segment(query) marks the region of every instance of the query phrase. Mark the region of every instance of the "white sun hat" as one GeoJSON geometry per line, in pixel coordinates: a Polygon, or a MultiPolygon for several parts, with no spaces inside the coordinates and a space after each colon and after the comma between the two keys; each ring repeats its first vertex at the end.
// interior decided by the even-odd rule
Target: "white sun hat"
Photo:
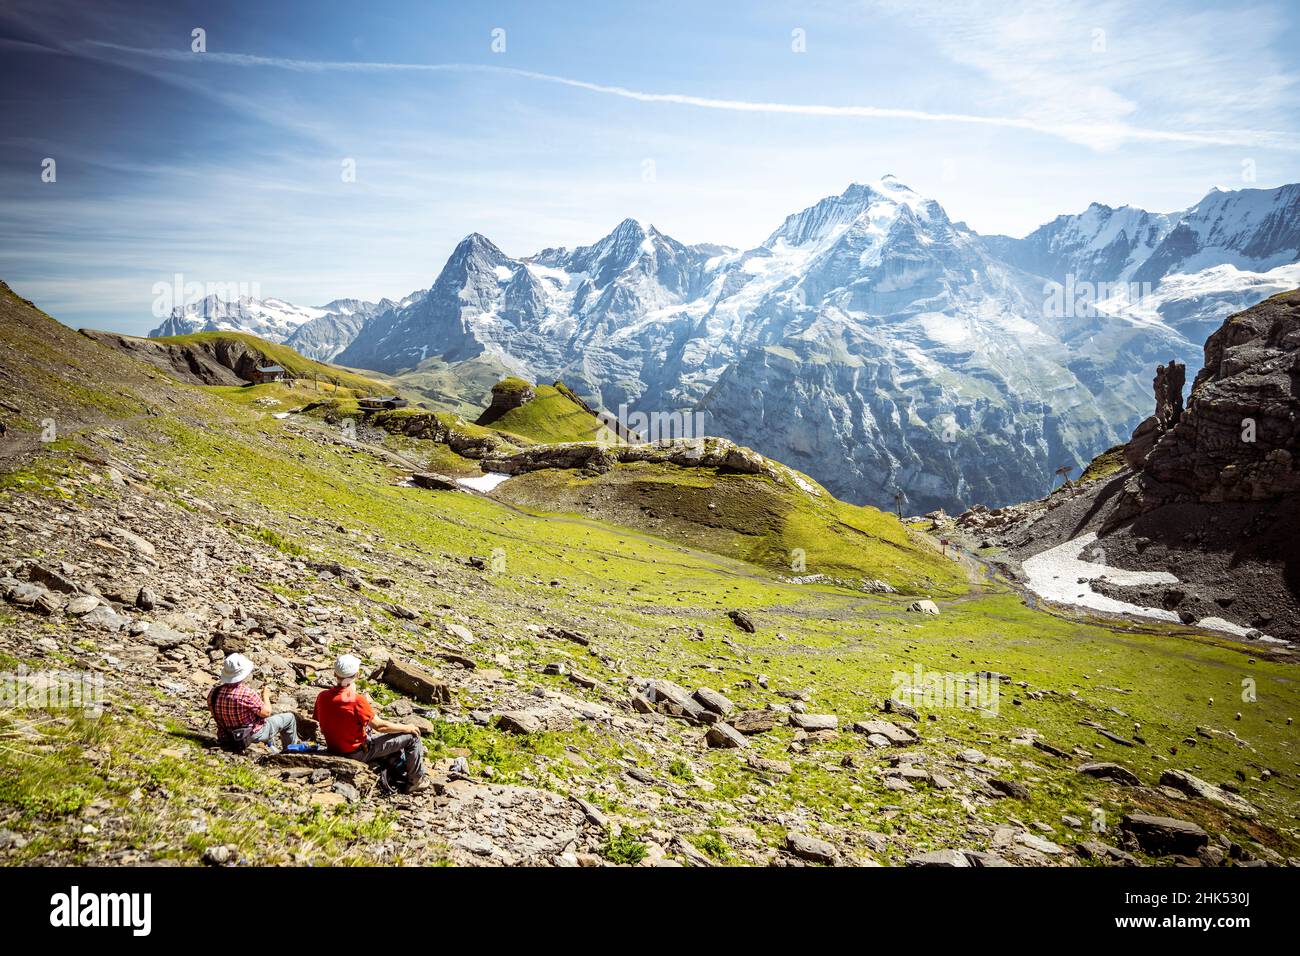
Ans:
{"type": "Polygon", "coordinates": [[[334,665],[334,673],[336,678],[343,679],[353,678],[357,676],[362,662],[356,656],[349,654],[342,654],[336,661],[334,665]]]}
{"type": "Polygon", "coordinates": [[[223,684],[235,684],[244,680],[254,671],[254,665],[245,655],[234,653],[226,657],[223,663],[220,681],[223,684]]]}

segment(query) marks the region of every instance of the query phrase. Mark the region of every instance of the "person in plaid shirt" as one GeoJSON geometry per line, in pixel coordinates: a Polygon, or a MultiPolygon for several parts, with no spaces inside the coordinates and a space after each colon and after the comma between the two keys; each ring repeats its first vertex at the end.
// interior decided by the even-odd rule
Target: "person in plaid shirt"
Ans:
{"type": "Polygon", "coordinates": [[[220,682],[208,693],[208,705],[217,726],[219,742],[224,746],[241,750],[253,742],[270,743],[275,736],[279,736],[282,748],[298,743],[296,716],[291,712],[273,714],[269,704],[269,689],[264,687],[260,696],[247,685],[246,681],[255,668],[252,662],[242,654],[231,654],[224,661],[220,682]]]}

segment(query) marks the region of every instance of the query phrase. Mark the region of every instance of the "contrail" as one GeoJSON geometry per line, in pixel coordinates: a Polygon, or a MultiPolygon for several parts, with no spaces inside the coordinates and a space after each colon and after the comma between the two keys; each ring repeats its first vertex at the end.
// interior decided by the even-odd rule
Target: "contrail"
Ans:
{"type": "Polygon", "coordinates": [[[265,67],[300,72],[410,72],[487,73],[533,80],[646,103],[667,103],[705,109],[736,112],[851,118],[903,119],[925,122],[983,125],[1032,131],[1098,147],[1124,141],[1160,142],[1226,146],[1264,146],[1287,149],[1300,149],[1292,137],[1272,132],[1244,131],[1219,131],[1185,132],[1158,130],[1118,123],[1096,124],[1045,123],[1021,118],[952,113],[863,105],[836,105],[763,102],[715,98],[676,93],[647,92],[517,68],[483,64],[447,63],[431,64],[360,61],[317,61],[224,52],[193,53],[174,49],[148,49],[97,41],[83,41],[82,45],[177,62],[212,62],[245,67],[265,67]]]}

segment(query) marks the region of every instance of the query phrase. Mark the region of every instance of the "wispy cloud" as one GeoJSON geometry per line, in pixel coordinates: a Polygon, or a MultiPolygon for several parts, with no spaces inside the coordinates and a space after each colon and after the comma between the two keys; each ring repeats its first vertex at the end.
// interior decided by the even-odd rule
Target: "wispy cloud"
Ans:
{"type": "Polygon", "coordinates": [[[1276,130],[1283,112],[1293,104],[1297,78],[1271,49],[1284,27],[1284,17],[1272,3],[1260,2],[1198,8],[1167,0],[1150,0],[1141,4],[1068,0],[977,0],[960,4],[932,0],[868,0],[871,10],[895,14],[901,22],[918,25],[949,61],[977,71],[992,83],[988,95],[996,110],[1014,114],[1045,130],[1083,130],[1087,144],[1103,149],[1136,140],[1293,149],[1296,132],[1276,130]],[[1156,116],[1162,129],[1150,128],[1156,116]]]}
{"type": "Polygon", "coordinates": [[[319,61],[215,51],[197,54],[171,49],[150,49],[97,41],[85,41],[75,46],[189,64],[211,63],[250,68],[268,68],[302,72],[370,72],[487,73],[547,83],[645,103],[659,103],[731,112],[857,119],[897,119],[933,123],[955,123],[1025,130],[1052,136],[1097,149],[1107,149],[1130,142],[1255,147],[1300,150],[1294,136],[1273,131],[1245,130],[1163,130],[1116,120],[1115,113],[1128,111],[1124,104],[1106,103],[1104,109],[1071,112],[1065,120],[1019,116],[1000,116],[928,111],[880,106],[766,102],[707,97],[678,93],[649,92],[516,68],[484,64],[454,63],[402,63],[363,61],[319,61]]]}

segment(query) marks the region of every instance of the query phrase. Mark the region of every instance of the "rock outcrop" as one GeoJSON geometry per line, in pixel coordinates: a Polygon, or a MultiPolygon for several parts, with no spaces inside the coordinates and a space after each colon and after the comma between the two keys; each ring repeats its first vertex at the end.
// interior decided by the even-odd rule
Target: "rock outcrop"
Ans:
{"type": "MultiPolygon", "coordinates": [[[[794,473],[750,450],[724,438],[666,440],[639,445],[620,446],[591,442],[562,443],[532,447],[507,456],[485,458],[482,464],[484,470],[513,475],[545,469],[578,469],[598,473],[606,472],[620,463],[644,462],[675,465],[681,467],[712,467],[743,474],[763,475],[778,481],[790,480],[794,473]]],[[[812,484],[804,481],[807,490],[816,490],[812,484]]]]}
{"type": "Polygon", "coordinates": [[[243,385],[253,380],[253,372],[259,366],[269,364],[266,357],[240,340],[233,337],[201,342],[191,342],[183,344],[160,342],[134,336],[82,328],[82,334],[99,343],[116,349],[134,358],[147,362],[172,377],[188,384],[203,385],[243,385]]]}
{"type": "Polygon", "coordinates": [[[490,425],[511,410],[521,407],[536,398],[536,390],[530,383],[516,377],[507,377],[492,387],[490,404],[475,422],[479,425],[490,425]]]}
{"type": "Polygon", "coordinates": [[[1137,469],[1143,466],[1152,449],[1162,436],[1180,420],[1183,410],[1182,390],[1185,383],[1186,366],[1171,359],[1168,365],[1158,365],[1153,383],[1156,402],[1155,413],[1140,423],[1129,442],[1124,447],[1124,458],[1129,467],[1137,469]]]}
{"type": "Polygon", "coordinates": [[[1196,378],[1186,411],[1166,428],[1144,458],[1144,470],[1131,491],[1141,511],[1185,496],[1203,502],[1274,500],[1300,491],[1300,471],[1295,460],[1300,448],[1300,296],[1299,290],[1272,297],[1251,309],[1232,316],[1205,343],[1205,365],[1196,378]]]}

